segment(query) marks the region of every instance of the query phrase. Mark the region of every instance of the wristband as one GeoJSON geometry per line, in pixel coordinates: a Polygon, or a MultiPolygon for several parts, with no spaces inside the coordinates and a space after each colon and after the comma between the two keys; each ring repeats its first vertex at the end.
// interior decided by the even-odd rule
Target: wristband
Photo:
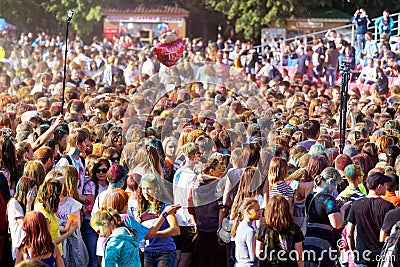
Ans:
{"type": "Polygon", "coordinates": [[[164,210],[161,214],[161,217],[162,215],[165,219],[169,214],[165,211],[164,210]]]}

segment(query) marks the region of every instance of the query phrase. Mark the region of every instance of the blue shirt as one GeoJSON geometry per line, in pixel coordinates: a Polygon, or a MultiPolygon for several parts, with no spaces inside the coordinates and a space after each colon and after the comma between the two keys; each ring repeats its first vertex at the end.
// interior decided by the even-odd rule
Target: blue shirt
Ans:
{"type": "Polygon", "coordinates": [[[389,34],[390,36],[392,32],[392,30],[395,24],[393,19],[390,17],[389,16],[388,20],[384,20],[383,16],[382,16],[375,21],[375,26],[377,27],[379,34],[385,33],[384,32],[389,34]]]}
{"type": "Polygon", "coordinates": [[[363,52],[366,56],[370,58],[377,57],[378,49],[377,43],[373,40],[368,40],[370,41],[366,41],[365,46],[363,52]]]}
{"type": "Polygon", "coordinates": [[[135,230],[137,232],[137,236],[139,241],[144,239],[144,237],[148,234],[149,230],[149,228],[145,227],[135,220],[135,218],[131,216],[127,216],[126,218],[123,218],[126,226],[130,228],[135,230]]]}
{"type": "Polygon", "coordinates": [[[356,16],[352,18],[351,22],[357,25],[357,34],[365,34],[368,30],[368,26],[369,20],[368,16],[363,17],[357,16],[356,16]]]}
{"type": "MultiPolygon", "coordinates": [[[[174,242],[173,237],[169,236],[170,237],[154,237],[147,240],[146,239],[145,251],[152,252],[162,252],[176,250],[176,247],[174,242]]],[[[155,214],[154,219],[151,219],[147,221],[143,222],[143,224],[149,226],[153,225],[156,220],[157,220],[158,216],[159,215],[155,214]]],[[[170,226],[167,220],[165,220],[159,230],[160,231],[164,230],[169,228],[170,226]]],[[[170,205],[168,204],[163,203],[162,206],[161,210],[164,210],[164,208],[170,205]]]]}

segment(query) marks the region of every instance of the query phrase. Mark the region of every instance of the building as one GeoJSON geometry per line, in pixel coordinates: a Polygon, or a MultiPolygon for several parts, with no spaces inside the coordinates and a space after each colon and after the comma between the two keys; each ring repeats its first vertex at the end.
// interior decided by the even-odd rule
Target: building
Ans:
{"type": "Polygon", "coordinates": [[[109,8],[101,10],[104,17],[103,37],[112,39],[115,36],[119,36],[122,34],[129,34],[133,37],[139,38],[142,43],[150,43],[155,37],[159,37],[164,29],[172,29],[177,31],[178,36],[183,38],[187,36],[187,22],[190,12],[182,8],[170,6],[154,6],[140,5],[130,9],[116,8],[109,8]]]}

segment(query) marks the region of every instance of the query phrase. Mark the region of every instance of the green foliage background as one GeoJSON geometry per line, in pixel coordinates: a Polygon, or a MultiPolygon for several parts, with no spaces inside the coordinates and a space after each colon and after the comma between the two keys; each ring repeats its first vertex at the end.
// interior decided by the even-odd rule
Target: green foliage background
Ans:
{"type": "Polygon", "coordinates": [[[44,30],[62,33],[65,26],[67,11],[72,8],[75,12],[72,25],[72,31],[81,34],[83,38],[88,38],[95,33],[101,33],[102,24],[101,17],[101,8],[114,7],[114,8],[127,7],[133,8],[135,5],[142,4],[170,5],[182,7],[190,11],[192,15],[191,24],[195,26],[205,24],[213,27],[219,24],[223,26],[224,35],[242,37],[247,39],[258,38],[262,27],[272,26],[272,21],[279,27],[285,25],[285,18],[314,16],[320,11],[337,10],[351,14],[360,7],[365,7],[371,17],[379,16],[384,9],[388,8],[393,13],[400,10],[400,1],[395,0],[274,0],[160,0],[54,0],[1,0],[0,16],[5,18],[10,23],[17,26],[20,31],[25,30],[35,31],[44,30]]]}

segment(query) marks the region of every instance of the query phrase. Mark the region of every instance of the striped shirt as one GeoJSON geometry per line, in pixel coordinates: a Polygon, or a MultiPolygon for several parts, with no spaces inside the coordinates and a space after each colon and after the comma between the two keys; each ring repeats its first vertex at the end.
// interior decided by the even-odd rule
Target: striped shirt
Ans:
{"type": "Polygon", "coordinates": [[[277,194],[279,194],[283,196],[287,199],[292,198],[292,200],[294,196],[294,192],[292,188],[284,182],[280,182],[280,183],[274,185],[272,189],[269,192],[269,196],[270,198],[277,194]]]}

